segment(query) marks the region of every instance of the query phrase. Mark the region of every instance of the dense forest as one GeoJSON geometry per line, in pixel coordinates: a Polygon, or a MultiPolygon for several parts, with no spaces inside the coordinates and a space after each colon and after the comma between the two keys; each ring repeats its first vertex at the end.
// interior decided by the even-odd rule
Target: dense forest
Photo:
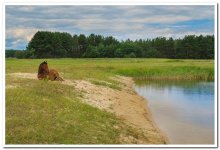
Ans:
{"type": "Polygon", "coordinates": [[[187,35],[183,38],[175,39],[171,38],[159,37],[152,39],[141,39],[133,41],[129,39],[123,41],[119,41],[113,37],[109,36],[105,37],[101,35],[90,34],[88,37],[83,34],[77,35],[72,35],[68,33],[53,32],[45,31],[38,31],[29,42],[27,46],[26,50],[6,50],[6,57],[27,58],[92,58],[136,58],[134,57],[143,58],[170,58],[193,59],[214,59],[214,35],[199,36],[193,35],[187,35]]]}

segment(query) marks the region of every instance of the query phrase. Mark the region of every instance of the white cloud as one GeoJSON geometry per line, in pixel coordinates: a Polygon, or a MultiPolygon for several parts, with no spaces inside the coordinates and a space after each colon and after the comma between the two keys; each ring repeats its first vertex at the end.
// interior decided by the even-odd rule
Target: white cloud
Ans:
{"type": "Polygon", "coordinates": [[[49,6],[45,5],[41,6],[25,6],[20,5],[12,6],[6,6],[6,39],[17,41],[17,43],[10,42],[13,44],[19,44],[27,43],[38,30],[63,31],[73,34],[88,34],[92,33],[106,35],[112,35],[120,39],[127,39],[152,38],[162,36],[182,37],[185,34],[213,34],[213,27],[209,26],[200,27],[196,28],[192,28],[188,25],[181,24],[180,22],[200,20],[214,20],[214,6],[179,5],[177,6],[162,5],[154,6],[153,5],[147,6],[139,5],[141,6],[119,6],[121,5],[113,6],[49,6]]]}
{"type": "Polygon", "coordinates": [[[26,41],[30,41],[33,36],[37,31],[37,29],[33,29],[21,28],[14,28],[6,30],[6,38],[14,38],[20,40],[26,41]]]}

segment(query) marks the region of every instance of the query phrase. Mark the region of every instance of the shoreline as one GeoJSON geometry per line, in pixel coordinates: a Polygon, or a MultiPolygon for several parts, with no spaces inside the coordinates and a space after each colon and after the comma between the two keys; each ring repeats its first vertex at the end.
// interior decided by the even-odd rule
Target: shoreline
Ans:
{"type": "MultiPolygon", "coordinates": [[[[127,78],[127,85],[131,91],[132,91],[136,94],[137,98],[136,100],[138,101],[136,102],[141,104],[140,107],[141,108],[143,108],[145,112],[144,115],[144,117],[148,118],[150,120],[148,120],[151,125],[152,123],[153,128],[155,128],[158,133],[159,131],[159,133],[165,141],[166,142],[162,144],[170,144],[170,142],[166,134],[157,126],[156,122],[155,122],[150,109],[148,103],[149,103],[148,100],[141,96],[135,91],[133,87],[134,85],[134,79],[130,77],[124,77],[120,76],[120,78],[127,78]]],[[[146,127],[147,131],[149,128],[146,127]]]]}
{"type": "Polygon", "coordinates": [[[74,82],[67,80],[63,82],[63,84],[74,85],[77,90],[84,93],[82,100],[86,103],[103,110],[113,113],[118,117],[122,119],[127,123],[133,127],[141,131],[148,139],[148,141],[137,141],[138,144],[169,144],[168,138],[158,127],[155,122],[148,106],[148,101],[142,97],[133,89],[134,81],[131,77],[118,76],[112,77],[112,79],[118,81],[121,87],[121,90],[114,89],[105,86],[92,84],[91,82],[84,80],[79,80],[74,82]]]}

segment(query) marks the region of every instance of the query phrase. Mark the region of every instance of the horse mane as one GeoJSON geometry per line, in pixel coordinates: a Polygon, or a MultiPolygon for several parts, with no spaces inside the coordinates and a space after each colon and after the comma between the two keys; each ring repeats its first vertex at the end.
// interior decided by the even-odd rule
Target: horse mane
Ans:
{"type": "Polygon", "coordinates": [[[46,64],[47,66],[47,61],[42,62],[39,66],[38,73],[39,74],[43,73],[44,70],[42,69],[42,65],[46,64]]]}

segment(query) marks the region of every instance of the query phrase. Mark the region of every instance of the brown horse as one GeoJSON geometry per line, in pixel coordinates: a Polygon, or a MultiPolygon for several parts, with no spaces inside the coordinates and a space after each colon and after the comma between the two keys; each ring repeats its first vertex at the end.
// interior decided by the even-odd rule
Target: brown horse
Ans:
{"type": "Polygon", "coordinates": [[[42,62],[39,66],[38,73],[38,79],[47,79],[53,81],[64,81],[59,75],[58,71],[54,70],[56,69],[50,69],[49,71],[48,65],[46,61],[42,62]]]}

